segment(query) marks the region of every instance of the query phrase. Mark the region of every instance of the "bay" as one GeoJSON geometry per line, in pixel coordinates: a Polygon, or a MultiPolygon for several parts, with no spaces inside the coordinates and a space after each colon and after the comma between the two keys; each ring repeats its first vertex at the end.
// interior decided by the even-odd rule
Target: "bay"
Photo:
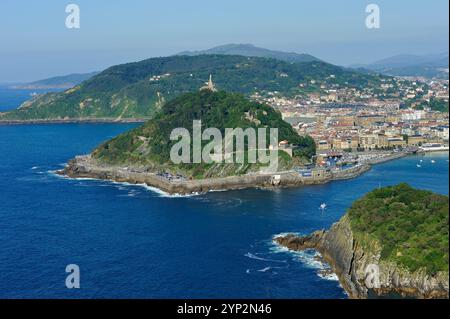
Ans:
{"type": "Polygon", "coordinates": [[[274,235],[286,232],[307,233],[328,227],[342,216],[354,200],[375,188],[405,182],[417,187],[448,195],[448,153],[435,153],[424,156],[413,156],[379,165],[359,178],[322,185],[268,191],[252,189],[226,192],[216,192],[190,197],[172,197],[151,189],[102,181],[64,179],[51,173],[76,155],[88,153],[100,143],[138,124],[54,124],[46,125],[0,126],[0,298],[346,298],[344,291],[334,277],[322,278],[319,271],[325,267],[316,261],[313,253],[294,254],[280,249],[271,242],[274,235]],[[65,287],[65,269],[68,264],[78,264],[81,272],[81,288],[70,290],[65,287]],[[319,209],[320,203],[326,203],[328,207],[323,214],[319,209]],[[416,167],[421,159],[421,167],[416,167]]]}

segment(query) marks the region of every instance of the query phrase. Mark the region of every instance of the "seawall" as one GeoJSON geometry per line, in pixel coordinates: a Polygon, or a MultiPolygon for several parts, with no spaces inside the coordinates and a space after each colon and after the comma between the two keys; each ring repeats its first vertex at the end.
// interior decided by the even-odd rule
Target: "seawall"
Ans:
{"type": "Polygon", "coordinates": [[[310,177],[304,177],[295,172],[286,172],[270,174],[256,174],[218,178],[212,178],[196,180],[188,180],[178,181],[170,180],[151,172],[146,172],[141,169],[124,168],[117,166],[110,166],[99,163],[89,155],[85,156],[79,156],[69,162],[67,167],[58,173],[73,178],[91,178],[105,180],[112,180],[118,182],[127,182],[133,184],[144,184],[154,187],[171,194],[182,194],[203,193],[215,190],[228,190],[248,188],[258,188],[291,187],[304,185],[323,184],[333,180],[346,179],[357,177],[370,169],[370,165],[361,165],[345,170],[335,172],[323,170],[320,173],[310,177]]]}

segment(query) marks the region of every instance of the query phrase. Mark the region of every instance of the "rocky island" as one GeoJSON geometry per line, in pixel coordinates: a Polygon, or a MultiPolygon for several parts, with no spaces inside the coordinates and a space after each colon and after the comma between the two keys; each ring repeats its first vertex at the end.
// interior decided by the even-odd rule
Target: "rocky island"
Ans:
{"type": "Polygon", "coordinates": [[[305,237],[290,235],[276,237],[275,241],[280,245],[295,251],[311,249],[317,250],[339,278],[341,284],[351,298],[363,298],[399,295],[404,297],[427,298],[449,298],[449,202],[448,197],[427,191],[416,190],[406,184],[375,190],[355,202],[344,217],[327,231],[322,230],[305,237]]]}

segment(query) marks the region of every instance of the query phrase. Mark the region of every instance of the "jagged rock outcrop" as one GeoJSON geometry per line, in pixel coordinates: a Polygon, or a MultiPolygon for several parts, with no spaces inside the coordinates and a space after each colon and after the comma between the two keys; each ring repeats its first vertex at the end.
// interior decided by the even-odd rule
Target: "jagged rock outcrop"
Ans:
{"type": "Polygon", "coordinates": [[[392,262],[386,262],[380,258],[381,247],[376,241],[361,243],[354,238],[348,215],[345,215],[339,222],[335,224],[327,231],[322,230],[305,237],[290,235],[274,238],[277,243],[291,250],[298,251],[308,249],[316,249],[329,264],[339,278],[341,284],[351,298],[368,298],[370,291],[379,296],[394,293],[404,296],[422,298],[449,298],[449,272],[439,272],[433,276],[427,274],[425,270],[421,269],[415,272],[411,272],[407,269],[392,262]]]}

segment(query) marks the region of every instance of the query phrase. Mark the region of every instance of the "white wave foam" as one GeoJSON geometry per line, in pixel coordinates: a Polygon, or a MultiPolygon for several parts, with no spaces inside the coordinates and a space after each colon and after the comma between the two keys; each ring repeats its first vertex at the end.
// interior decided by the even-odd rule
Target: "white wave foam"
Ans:
{"type": "Polygon", "coordinates": [[[57,174],[58,170],[48,170],[47,173],[51,176],[53,177],[65,179],[69,179],[69,177],[65,175],[63,175],[57,174]]]}
{"type": "MultiPolygon", "coordinates": [[[[150,186],[144,183],[140,184],[133,184],[126,182],[118,182],[111,180],[104,180],[93,178],[75,177],[77,178],[66,176],[68,175],[63,175],[57,174],[58,170],[51,170],[47,172],[54,177],[65,179],[68,179],[82,181],[97,181],[117,185],[137,187],[141,187],[159,195],[159,197],[172,198],[187,198],[201,195],[201,193],[183,194],[170,194],[158,188],[150,186]]],[[[119,188],[119,190],[125,190],[125,188],[119,188]]]]}
{"type": "Polygon", "coordinates": [[[266,267],[264,268],[256,271],[261,272],[265,272],[273,268],[270,267],[266,267]]]}
{"type": "Polygon", "coordinates": [[[282,263],[286,263],[288,261],[283,260],[279,260],[269,259],[257,256],[249,252],[244,255],[245,256],[249,258],[263,261],[272,262],[282,263]]]}
{"type": "Polygon", "coordinates": [[[284,232],[282,233],[276,234],[271,238],[275,239],[280,237],[284,237],[289,235],[300,236],[304,236],[301,233],[297,232],[284,232]]]}
{"type": "Polygon", "coordinates": [[[58,171],[60,170],[50,170],[46,172],[46,173],[53,177],[61,179],[75,180],[78,181],[98,181],[98,179],[90,178],[73,178],[66,175],[58,174],[58,171]]]}
{"type": "MultiPolygon", "coordinates": [[[[135,184],[135,186],[139,186],[144,188],[148,190],[158,194],[160,197],[173,198],[187,198],[201,195],[200,193],[184,194],[171,194],[164,191],[158,188],[144,184],[135,184]]],[[[131,185],[133,184],[128,184],[128,183],[126,184],[131,185]]]]}
{"type": "Polygon", "coordinates": [[[80,181],[98,181],[97,179],[91,178],[75,178],[75,180],[80,181]]]}
{"type": "Polygon", "coordinates": [[[326,268],[325,264],[320,260],[321,256],[318,252],[309,250],[305,250],[307,251],[302,251],[297,254],[299,255],[297,255],[301,262],[302,262],[306,265],[312,268],[320,270],[325,270],[326,268]]]}
{"type": "Polygon", "coordinates": [[[133,184],[126,182],[117,182],[112,180],[108,181],[108,182],[112,184],[126,186],[137,187],[141,187],[147,190],[157,194],[161,197],[174,198],[180,198],[191,197],[199,195],[199,193],[195,193],[186,195],[176,194],[171,194],[164,191],[158,188],[151,186],[148,185],[144,183],[137,184],[133,184]]]}
{"type": "Polygon", "coordinates": [[[289,250],[287,247],[279,245],[276,241],[276,239],[280,237],[284,237],[290,235],[298,236],[302,236],[304,235],[298,232],[284,232],[286,233],[281,233],[273,235],[272,240],[270,244],[269,250],[274,253],[286,253],[297,254],[300,252],[289,250]]]}
{"type": "Polygon", "coordinates": [[[321,278],[325,280],[339,280],[336,274],[331,272],[331,268],[327,263],[323,261],[321,254],[317,251],[312,249],[301,251],[294,251],[287,248],[278,244],[275,240],[278,236],[279,237],[285,236],[291,234],[299,236],[303,236],[298,233],[282,233],[273,236],[272,246],[270,247],[270,251],[274,253],[288,253],[293,256],[293,260],[299,261],[307,267],[312,269],[317,270],[317,275],[321,278]]]}
{"type": "Polygon", "coordinates": [[[323,279],[326,280],[335,281],[339,281],[339,280],[338,276],[334,273],[325,274],[318,272],[318,276],[323,279]]]}
{"type": "Polygon", "coordinates": [[[209,192],[213,193],[218,192],[226,192],[229,190],[225,189],[218,189],[214,190],[210,190],[209,192]]]}
{"type": "Polygon", "coordinates": [[[289,249],[285,247],[280,245],[276,245],[275,241],[274,243],[273,241],[274,245],[269,248],[270,251],[274,253],[290,253],[295,254],[296,252],[294,251],[290,251],[289,249]]]}

